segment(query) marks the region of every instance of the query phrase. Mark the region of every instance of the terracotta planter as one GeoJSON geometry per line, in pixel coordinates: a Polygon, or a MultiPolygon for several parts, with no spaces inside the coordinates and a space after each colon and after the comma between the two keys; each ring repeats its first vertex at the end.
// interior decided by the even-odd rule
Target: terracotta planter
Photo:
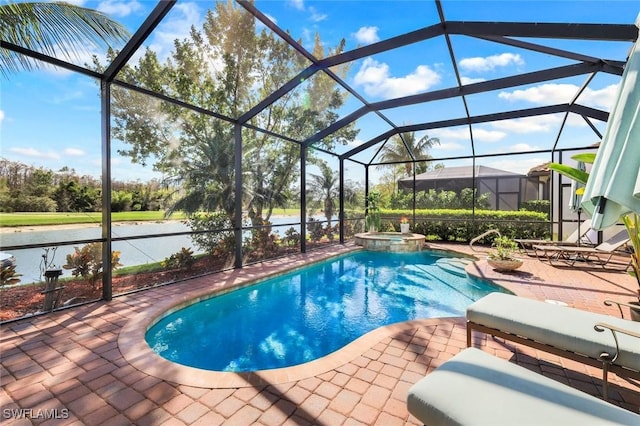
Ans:
{"type": "Polygon", "coordinates": [[[517,269],[522,266],[523,262],[522,260],[518,259],[503,260],[499,259],[493,259],[487,258],[487,262],[494,270],[499,271],[511,271],[517,269]]]}

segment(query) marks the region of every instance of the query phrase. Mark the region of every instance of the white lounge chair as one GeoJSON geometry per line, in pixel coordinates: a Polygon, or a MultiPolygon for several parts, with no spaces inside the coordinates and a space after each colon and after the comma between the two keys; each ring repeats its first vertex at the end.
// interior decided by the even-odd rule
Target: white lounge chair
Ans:
{"type": "Polygon", "coordinates": [[[535,253],[534,246],[539,245],[578,245],[578,241],[581,245],[590,246],[594,245],[587,235],[591,229],[591,219],[587,219],[581,223],[579,227],[564,240],[560,241],[537,239],[514,239],[527,254],[534,257],[535,253]]]}
{"type": "Polygon", "coordinates": [[[640,425],[640,416],[617,406],[608,403],[576,389],[512,363],[493,356],[474,348],[468,348],[448,360],[410,388],[407,399],[408,411],[426,425],[432,426],[451,425],[491,425],[495,426],[510,425],[526,426],[555,425],[640,425]]]}
{"type": "Polygon", "coordinates": [[[546,260],[552,263],[555,261],[561,260],[573,266],[577,260],[590,261],[595,261],[599,264],[604,267],[608,264],[617,250],[619,250],[630,241],[628,234],[626,229],[621,229],[610,238],[595,247],[589,247],[562,245],[534,245],[534,249],[537,257],[541,260],[546,260]]]}

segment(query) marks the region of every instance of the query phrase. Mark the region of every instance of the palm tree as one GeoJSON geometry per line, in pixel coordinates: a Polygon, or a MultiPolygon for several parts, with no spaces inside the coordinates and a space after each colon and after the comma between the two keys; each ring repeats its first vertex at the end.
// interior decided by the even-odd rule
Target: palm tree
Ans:
{"type": "Polygon", "coordinates": [[[339,194],[338,189],[338,175],[335,175],[330,167],[325,162],[318,162],[321,174],[310,174],[310,178],[308,184],[308,191],[312,197],[323,205],[323,211],[328,223],[328,227],[331,228],[331,220],[336,207],[336,200],[339,194]]]}
{"type": "MultiPolygon", "coordinates": [[[[381,152],[381,160],[385,162],[404,162],[404,169],[407,177],[411,175],[413,163],[409,152],[411,152],[416,160],[429,160],[433,158],[428,151],[433,147],[440,144],[439,138],[431,138],[427,135],[416,141],[415,132],[404,132],[394,136],[390,144],[385,145],[381,152]]],[[[428,162],[424,161],[416,164],[417,173],[421,173],[427,170],[428,162]]]]}
{"type": "MultiPolygon", "coordinates": [[[[100,46],[110,46],[114,42],[125,42],[131,36],[126,28],[98,11],[62,2],[37,2],[15,3],[0,4],[0,40],[51,56],[69,59],[73,56],[77,58],[83,53],[91,53],[92,48],[100,46]]],[[[9,73],[40,68],[41,62],[4,48],[0,48],[0,70],[6,77],[9,73]]]]}

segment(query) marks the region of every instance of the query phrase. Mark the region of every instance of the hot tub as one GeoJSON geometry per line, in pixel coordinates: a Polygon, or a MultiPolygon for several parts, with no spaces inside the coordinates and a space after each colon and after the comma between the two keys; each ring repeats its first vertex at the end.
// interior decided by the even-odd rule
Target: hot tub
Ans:
{"type": "Polygon", "coordinates": [[[355,244],[362,246],[368,250],[377,251],[406,252],[421,251],[425,243],[425,236],[421,234],[393,232],[378,232],[370,233],[363,233],[355,234],[355,244]]]}

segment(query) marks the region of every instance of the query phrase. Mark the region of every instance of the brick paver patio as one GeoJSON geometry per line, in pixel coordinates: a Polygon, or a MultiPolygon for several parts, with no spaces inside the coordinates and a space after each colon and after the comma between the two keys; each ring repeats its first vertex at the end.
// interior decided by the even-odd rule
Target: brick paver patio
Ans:
{"type": "MultiPolygon", "coordinates": [[[[102,302],[6,324],[1,327],[0,405],[3,424],[118,425],[382,425],[386,426],[420,424],[406,410],[406,394],[411,385],[466,346],[464,318],[427,319],[398,324],[376,330],[327,358],[278,374],[258,373],[251,377],[239,375],[229,382],[218,381],[196,386],[179,382],[192,380],[180,373],[173,382],[149,373],[144,361],[133,359],[136,353],[119,339],[121,331],[152,307],[184,296],[186,282],[119,297],[108,303],[102,302]]],[[[493,280],[526,297],[559,300],[578,308],[619,316],[617,308],[604,306],[604,299],[632,301],[637,285],[634,279],[623,272],[581,266],[573,268],[555,267],[528,257],[520,271],[509,273],[494,272],[482,259],[466,268],[468,273],[493,280]]],[[[476,336],[474,341],[486,351],[594,395],[602,395],[601,370],[497,339],[476,336]]],[[[222,287],[350,249],[351,245],[338,247],[252,266],[241,270],[194,279],[188,282],[189,291],[222,287]]],[[[611,375],[612,402],[634,412],[640,412],[640,385],[611,375]]],[[[471,253],[465,245],[442,245],[441,247],[471,253]]]]}

